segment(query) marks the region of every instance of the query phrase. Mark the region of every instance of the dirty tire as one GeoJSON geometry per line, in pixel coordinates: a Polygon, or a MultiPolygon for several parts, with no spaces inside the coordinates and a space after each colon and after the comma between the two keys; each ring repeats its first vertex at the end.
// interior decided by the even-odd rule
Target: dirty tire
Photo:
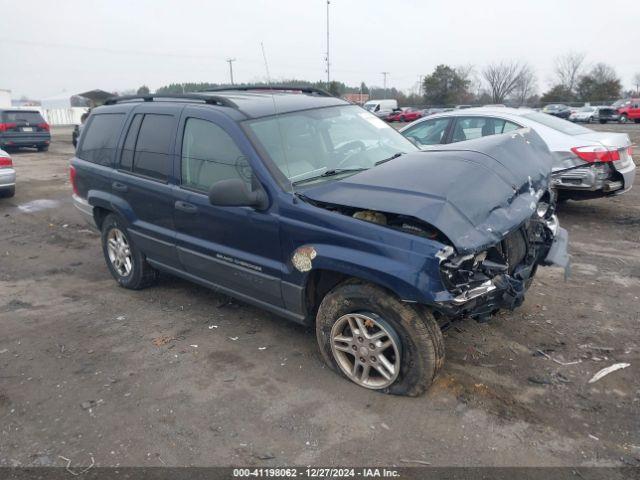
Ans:
{"type": "Polygon", "coordinates": [[[433,382],[444,363],[445,354],[442,333],[432,314],[425,308],[415,308],[411,305],[403,302],[382,288],[366,283],[345,282],[337,286],[324,297],[319,308],[316,321],[316,334],[321,353],[327,365],[344,376],[333,355],[331,347],[331,329],[338,319],[347,313],[371,312],[384,319],[395,331],[400,340],[402,352],[399,375],[393,384],[377,391],[398,395],[417,396],[425,392],[433,382]]]}
{"type": "Polygon", "coordinates": [[[0,189],[0,198],[9,198],[14,197],[15,193],[15,186],[11,186],[6,188],[0,189]]]}
{"type": "Polygon", "coordinates": [[[102,231],[101,236],[103,253],[108,267],[111,274],[122,287],[135,290],[141,289],[151,285],[157,280],[158,272],[149,265],[145,257],[137,248],[133,242],[124,224],[117,215],[109,214],[105,218],[102,224],[102,231]],[[119,229],[124,235],[129,245],[131,251],[132,267],[130,273],[125,276],[121,275],[114,267],[109,258],[107,247],[107,239],[110,231],[115,228],[119,229]]]}

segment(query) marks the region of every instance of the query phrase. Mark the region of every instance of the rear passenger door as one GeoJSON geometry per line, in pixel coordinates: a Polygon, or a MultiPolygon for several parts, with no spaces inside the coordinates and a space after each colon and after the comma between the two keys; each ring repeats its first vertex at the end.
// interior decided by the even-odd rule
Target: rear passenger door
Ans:
{"type": "Polygon", "coordinates": [[[175,244],[173,210],[175,187],[172,174],[176,130],[181,107],[171,106],[139,106],[130,117],[125,128],[126,133],[111,185],[115,203],[119,211],[129,222],[128,230],[134,242],[150,260],[173,267],[179,266],[175,244]]]}
{"type": "Polygon", "coordinates": [[[178,149],[180,159],[175,176],[180,179],[181,200],[176,201],[175,216],[178,252],[184,271],[227,293],[256,300],[277,306],[282,306],[281,283],[281,255],[278,218],[272,210],[258,211],[250,207],[224,207],[211,205],[208,196],[209,189],[217,181],[234,178],[242,179],[250,188],[257,180],[250,165],[250,156],[255,154],[237,125],[215,110],[188,106],[184,111],[178,135],[178,149]]]}

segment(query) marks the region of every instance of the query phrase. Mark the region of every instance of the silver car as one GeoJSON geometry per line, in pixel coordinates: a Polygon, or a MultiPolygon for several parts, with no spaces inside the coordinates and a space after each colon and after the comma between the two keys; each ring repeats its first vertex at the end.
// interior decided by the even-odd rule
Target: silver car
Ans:
{"type": "Polygon", "coordinates": [[[15,189],[16,175],[11,158],[8,153],[0,149],[0,198],[7,197],[13,197],[15,194],[15,189]]]}
{"type": "Polygon", "coordinates": [[[524,127],[532,128],[544,139],[554,156],[553,183],[559,194],[559,199],[584,199],[624,193],[633,186],[636,166],[631,155],[632,151],[630,137],[625,133],[598,132],[556,117],[529,109],[495,108],[474,108],[433,115],[416,121],[399,130],[422,149],[437,149],[439,145],[460,142],[484,136],[506,133],[524,127]]]}

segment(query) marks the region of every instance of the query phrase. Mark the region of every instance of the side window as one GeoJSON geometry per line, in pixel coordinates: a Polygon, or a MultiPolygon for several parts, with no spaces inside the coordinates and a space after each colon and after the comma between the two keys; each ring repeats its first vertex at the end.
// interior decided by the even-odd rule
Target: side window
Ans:
{"type": "Polygon", "coordinates": [[[121,156],[120,163],[120,168],[126,170],[130,171],[132,170],[134,154],[139,131],[142,120],[144,116],[143,114],[136,114],[131,123],[126,137],[121,156]]]}
{"type": "Polygon", "coordinates": [[[443,143],[445,134],[450,121],[450,118],[439,118],[422,122],[407,130],[403,134],[420,145],[434,145],[443,143]]]}
{"type": "Polygon", "coordinates": [[[133,162],[133,172],[145,176],[163,181],[166,181],[171,169],[171,156],[169,150],[174,133],[174,117],[170,115],[150,114],[145,114],[142,120],[139,132],[137,138],[133,162]]]}
{"type": "Polygon", "coordinates": [[[499,118],[483,117],[461,117],[457,119],[452,141],[457,142],[468,140],[499,134],[518,129],[517,125],[499,118]]]}
{"type": "Polygon", "coordinates": [[[222,180],[236,178],[242,179],[250,186],[252,176],[250,167],[247,160],[233,140],[222,128],[211,122],[190,117],[186,122],[182,145],[181,168],[182,185],[191,189],[206,193],[215,182],[222,180]]]}
{"type": "Polygon", "coordinates": [[[91,117],[89,123],[85,128],[77,153],[78,158],[91,162],[106,166],[111,166],[114,152],[118,141],[120,131],[124,118],[124,114],[99,114],[91,117]]]}
{"type": "Polygon", "coordinates": [[[520,129],[521,127],[518,125],[508,121],[506,121],[504,127],[502,131],[502,133],[505,133],[520,129]]]}

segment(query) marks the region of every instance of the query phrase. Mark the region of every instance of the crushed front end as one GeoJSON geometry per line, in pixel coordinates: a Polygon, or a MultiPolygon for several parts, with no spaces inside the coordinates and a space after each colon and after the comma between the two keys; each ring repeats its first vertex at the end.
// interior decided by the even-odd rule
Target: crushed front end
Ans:
{"type": "Polygon", "coordinates": [[[500,242],[478,253],[458,255],[452,246],[446,247],[439,253],[441,280],[453,298],[448,301],[439,302],[436,307],[442,315],[449,319],[464,317],[470,317],[480,321],[487,321],[491,314],[501,309],[513,310],[522,304],[526,292],[531,283],[539,265],[555,265],[563,267],[567,276],[569,269],[569,257],[567,252],[568,238],[566,230],[560,228],[552,204],[540,202],[539,207],[531,217],[518,228],[506,234],[500,242]]]}

